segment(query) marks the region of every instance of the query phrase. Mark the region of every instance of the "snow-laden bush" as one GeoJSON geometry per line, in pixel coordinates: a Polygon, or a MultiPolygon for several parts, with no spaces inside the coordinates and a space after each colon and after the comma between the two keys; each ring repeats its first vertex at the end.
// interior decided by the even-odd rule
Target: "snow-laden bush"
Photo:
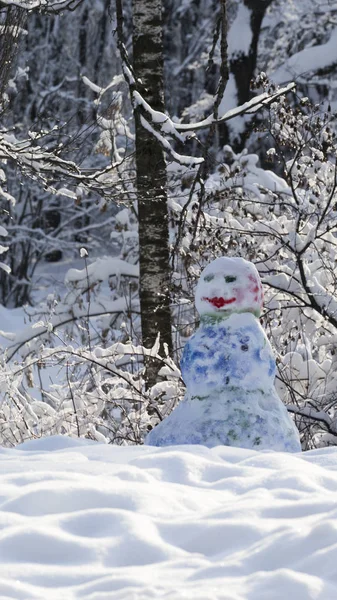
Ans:
{"type": "Polygon", "coordinates": [[[169,356],[162,357],[158,355],[159,343],[149,351],[141,346],[119,342],[105,348],[96,347],[91,351],[87,347],[64,344],[49,348],[41,347],[36,358],[33,352],[26,358],[9,365],[1,364],[0,375],[1,402],[0,413],[0,445],[16,445],[25,440],[59,433],[72,436],[84,437],[116,444],[140,444],[146,434],[152,427],[152,416],[155,423],[164,418],[174,407],[182,395],[182,384],[179,371],[169,356]],[[144,357],[160,362],[159,382],[150,388],[146,387],[144,376],[144,357]],[[44,371],[54,371],[55,382],[43,387],[44,371]]]}
{"type": "MultiPolygon", "coordinates": [[[[148,427],[154,426],[182,395],[178,364],[181,349],[186,339],[193,331],[196,317],[193,308],[194,285],[205,263],[220,255],[241,256],[256,263],[265,287],[265,306],[263,320],[277,356],[279,393],[296,419],[302,434],[304,447],[336,443],[335,354],[337,328],[336,279],[336,142],[330,114],[325,115],[305,100],[296,99],[296,108],[292,108],[286,97],[281,95],[269,108],[267,131],[259,132],[269,144],[266,161],[270,169],[260,166],[258,156],[247,151],[236,154],[226,145],[201,177],[200,164],[186,166],[172,162],[169,166],[170,197],[169,201],[172,257],[171,288],[175,366],[169,356],[159,357],[157,348],[154,358],[164,361],[164,380],[146,390],[146,366],[143,359],[151,350],[140,350],[140,326],[138,296],[137,241],[137,212],[132,199],[133,184],[129,180],[123,206],[111,220],[113,241],[121,248],[120,259],[101,258],[79,270],[71,270],[67,277],[69,292],[62,300],[50,296],[44,308],[40,306],[30,312],[36,323],[8,344],[3,374],[6,415],[3,425],[7,432],[13,428],[12,444],[17,439],[69,427],[74,434],[95,436],[94,431],[112,441],[140,443],[148,427]],[[59,371],[56,385],[47,389],[39,383],[40,370],[52,363],[59,371]],[[25,411],[40,402],[48,404],[47,412],[28,418],[25,411]],[[111,354],[111,363],[117,371],[111,374],[107,362],[97,364],[97,351],[111,354]],[[30,397],[26,382],[42,389],[35,401],[30,397]],[[121,368],[120,343],[126,344],[125,358],[121,368]],[[23,413],[29,428],[20,418],[23,413]]],[[[130,161],[125,161],[118,168],[130,172],[130,161]]]]}
{"type": "Polygon", "coordinates": [[[270,146],[266,156],[272,170],[261,169],[258,157],[245,151],[235,156],[229,147],[224,149],[224,159],[206,181],[204,187],[203,203],[191,203],[186,211],[179,245],[181,258],[187,265],[187,275],[194,279],[199,275],[199,267],[215,255],[243,256],[256,264],[265,285],[265,307],[263,321],[277,355],[279,391],[290,411],[297,415],[296,419],[303,434],[304,447],[336,443],[336,361],[337,307],[337,243],[336,140],[330,114],[321,114],[319,106],[311,107],[304,98],[294,110],[284,96],[271,106],[269,114],[268,141],[270,146]]]}
{"type": "Polygon", "coordinates": [[[139,444],[152,426],[169,414],[184,393],[179,370],[169,355],[159,356],[159,337],[153,348],[149,349],[131,341],[131,330],[139,331],[139,308],[134,280],[138,273],[138,267],[119,259],[99,259],[82,270],[70,269],[67,275],[68,293],[62,301],[50,293],[44,306],[38,306],[27,314],[33,323],[15,335],[6,334],[9,339],[0,370],[1,405],[0,410],[0,445],[14,445],[24,440],[58,433],[89,438],[118,444],[139,444]],[[155,361],[159,366],[159,381],[149,388],[146,384],[146,361],[155,361]]]}

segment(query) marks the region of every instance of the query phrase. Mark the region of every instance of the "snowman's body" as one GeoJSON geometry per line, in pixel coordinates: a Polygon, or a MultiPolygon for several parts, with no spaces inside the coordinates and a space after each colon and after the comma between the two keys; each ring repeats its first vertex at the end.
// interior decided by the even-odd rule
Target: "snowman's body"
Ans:
{"type": "Polygon", "coordinates": [[[262,287],[255,266],[242,259],[219,258],[215,260],[205,270],[197,288],[196,305],[201,317],[200,326],[185,346],[181,363],[182,374],[187,389],[185,397],[178,407],[147,436],[146,443],[158,446],[184,444],[201,444],[207,446],[226,445],[257,449],[269,449],[294,452],[301,450],[298,432],[275,390],[274,383],[276,367],[271,347],[257,318],[262,302],[262,287]]]}

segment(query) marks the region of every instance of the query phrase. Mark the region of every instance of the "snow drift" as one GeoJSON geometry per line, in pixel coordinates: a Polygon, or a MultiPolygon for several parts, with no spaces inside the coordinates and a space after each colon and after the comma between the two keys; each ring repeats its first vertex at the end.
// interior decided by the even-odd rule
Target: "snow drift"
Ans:
{"type": "Polygon", "coordinates": [[[337,558],[337,448],[326,448],[296,455],[221,447],[210,449],[200,446],[160,447],[119,447],[60,437],[53,437],[27,443],[14,449],[1,449],[0,576],[0,599],[69,600],[147,600],[152,598],[205,600],[336,600],[337,558]]]}

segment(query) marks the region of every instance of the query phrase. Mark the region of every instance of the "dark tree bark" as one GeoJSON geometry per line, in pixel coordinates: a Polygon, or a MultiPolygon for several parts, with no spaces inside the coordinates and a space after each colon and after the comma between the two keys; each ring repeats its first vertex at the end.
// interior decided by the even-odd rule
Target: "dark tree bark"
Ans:
{"type": "Polygon", "coordinates": [[[88,45],[87,40],[89,9],[86,6],[80,18],[79,37],[79,52],[78,61],[79,65],[78,86],[77,95],[81,102],[77,111],[77,116],[79,127],[85,123],[87,117],[86,112],[86,105],[85,100],[87,93],[87,88],[82,80],[82,76],[87,74],[87,49],[88,45]]]}
{"type": "MultiPolygon", "coordinates": [[[[170,352],[172,348],[170,302],[170,274],[168,235],[167,186],[165,158],[161,144],[142,124],[140,112],[136,106],[135,111],[136,137],[136,159],[139,229],[140,296],[141,318],[143,343],[147,348],[153,345],[159,331],[161,338],[161,344],[166,343],[170,352]]],[[[139,91],[152,108],[164,112],[163,44],[162,39],[162,0],[133,0],[133,41],[134,71],[139,91]]],[[[149,384],[154,382],[156,375],[155,369],[148,368],[149,384]]]]}
{"type": "MultiPolygon", "coordinates": [[[[274,0],[241,0],[246,7],[251,11],[250,24],[252,36],[251,42],[249,48],[248,53],[243,52],[237,53],[229,57],[229,70],[235,79],[237,94],[237,105],[245,104],[251,97],[251,91],[250,87],[251,81],[254,76],[257,62],[258,46],[262,22],[267,9],[274,0]]],[[[246,131],[239,140],[235,140],[232,144],[235,151],[240,151],[244,147],[248,133],[250,132],[246,131]]],[[[228,130],[226,126],[222,126],[220,131],[221,133],[221,144],[228,143],[228,130]]]]}
{"type": "Polygon", "coordinates": [[[2,29],[0,37],[0,105],[1,107],[2,98],[7,86],[16,53],[22,27],[24,26],[26,19],[26,11],[14,6],[2,7],[0,4],[0,24],[2,29]]]}
{"type": "Polygon", "coordinates": [[[243,104],[249,99],[250,91],[250,83],[256,67],[257,57],[258,42],[260,34],[261,26],[266,10],[273,0],[243,0],[244,5],[251,11],[251,21],[252,40],[250,45],[248,54],[241,53],[230,59],[230,71],[234,74],[237,90],[238,105],[243,104]]]}

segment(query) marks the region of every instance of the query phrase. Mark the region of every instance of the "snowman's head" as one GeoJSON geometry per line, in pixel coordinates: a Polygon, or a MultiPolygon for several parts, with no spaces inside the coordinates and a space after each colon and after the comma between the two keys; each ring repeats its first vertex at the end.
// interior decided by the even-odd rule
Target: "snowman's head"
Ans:
{"type": "Polygon", "coordinates": [[[233,258],[221,257],[216,259],[205,268],[200,277],[196,290],[195,304],[200,315],[209,315],[226,316],[231,313],[238,312],[250,312],[259,317],[263,301],[263,293],[261,281],[256,267],[251,263],[242,258],[233,258]]]}

